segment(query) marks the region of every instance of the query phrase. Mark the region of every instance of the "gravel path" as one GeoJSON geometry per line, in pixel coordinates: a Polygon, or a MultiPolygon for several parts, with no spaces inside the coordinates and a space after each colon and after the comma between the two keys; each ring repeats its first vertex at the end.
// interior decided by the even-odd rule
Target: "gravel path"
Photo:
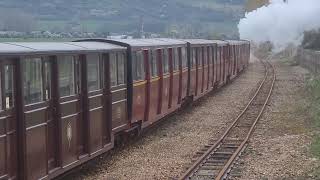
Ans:
{"type": "Polygon", "coordinates": [[[304,179],[311,178],[308,174],[314,168],[319,165],[319,161],[311,157],[309,151],[309,146],[312,140],[312,132],[310,132],[310,120],[307,113],[303,111],[308,103],[305,99],[302,92],[304,88],[304,82],[307,71],[298,66],[294,66],[281,62],[274,62],[277,73],[277,79],[271,100],[267,109],[259,123],[249,146],[240,162],[241,165],[242,177],[238,179],[249,180],[290,179],[304,179]]]}
{"type": "Polygon", "coordinates": [[[149,179],[171,179],[179,176],[188,166],[191,161],[194,154],[211,140],[219,138],[227,126],[241,111],[245,106],[251,96],[259,81],[263,78],[264,70],[261,64],[253,59],[251,64],[245,73],[244,73],[231,84],[225,87],[213,95],[206,96],[201,101],[194,104],[194,106],[169,118],[158,126],[150,130],[137,140],[121,148],[117,148],[97,161],[88,163],[87,165],[83,166],[81,172],[67,176],[63,179],[134,179],[138,180],[149,179]]]}

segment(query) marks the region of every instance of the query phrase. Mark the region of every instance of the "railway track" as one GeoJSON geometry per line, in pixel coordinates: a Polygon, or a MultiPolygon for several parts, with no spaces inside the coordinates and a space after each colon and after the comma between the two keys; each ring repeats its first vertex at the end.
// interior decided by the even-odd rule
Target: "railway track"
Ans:
{"type": "Polygon", "coordinates": [[[234,177],[230,175],[230,171],[235,162],[247,145],[256,125],[264,111],[272,93],[276,77],[274,68],[267,60],[261,61],[265,68],[265,75],[254,95],[245,108],[229,127],[220,139],[204,147],[201,151],[197,153],[197,157],[198,157],[192,165],[179,179],[183,180],[187,179],[196,180],[201,180],[214,179],[218,180],[223,179],[233,179],[234,177]]]}

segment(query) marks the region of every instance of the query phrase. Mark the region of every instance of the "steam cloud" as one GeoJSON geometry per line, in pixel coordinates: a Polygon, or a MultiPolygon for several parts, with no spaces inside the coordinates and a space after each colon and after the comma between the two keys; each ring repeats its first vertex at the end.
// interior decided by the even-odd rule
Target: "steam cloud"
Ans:
{"type": "Polygon", "coordinates": [[[285,48],[288,44],[292,43],[296,45],[300,45],[303,38],[303,32],[306,31],[320,28],[320,0],[290,0],[286,3],[281,0],[272,0],[268,6],[264,6],[252,12],[246,14],[244,18],[239,21],[238,27],[241,39],[245,39],[253,41],[259,43],[267,41],[271,41],[278,50],[285,48]]]}

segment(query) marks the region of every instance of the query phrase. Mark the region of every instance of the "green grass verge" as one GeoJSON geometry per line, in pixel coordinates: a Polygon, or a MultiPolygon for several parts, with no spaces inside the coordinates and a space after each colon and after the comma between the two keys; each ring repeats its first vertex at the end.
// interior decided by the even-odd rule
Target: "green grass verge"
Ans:
{"type": "MultiPolygon", "coordinates": [[[[311,114],[313,127],[316,130],[320,130],[320,76],[314,76],[316,77],[312,77],[307,81],[306,86],[307,94],[309,97],[310,104],[310,108],[309,110],[311,114]]],[[[318,135],[315,135],[313,142],[311,145],[311,153],[316,157],[320,159],[320,134],[316,134],[318,135]]]]}
{"type": "MultiPolygon", "coordinates": [[[[320,111],[320,76],[318,75],[316,76],[310,75],[310,77],[307,77],[306,90],[306,96],[308,97],[308,101],[310,102],[308,107],[305,108],[306,112],[307,110],[309,115],[310,114],[312,121],[311,120],[312,129],[310,129],[317,133],[315,133],[313,139],[310,149],[311,154],[315,157],[315,158],[320,159],[320,111]]],[[[320,168],[315,168],[317,169],[310,169],[310,174],[308,175],[312,175],[312,179],[316,179],[320,178],[320,168]]]]}

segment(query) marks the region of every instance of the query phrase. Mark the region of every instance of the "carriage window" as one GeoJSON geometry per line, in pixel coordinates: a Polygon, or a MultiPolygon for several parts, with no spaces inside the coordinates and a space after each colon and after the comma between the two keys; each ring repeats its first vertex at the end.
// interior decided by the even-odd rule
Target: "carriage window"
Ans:
{"type": "Polygon", "coordinates": [[[61,56],[58,61],[59,77],[59,85],[60,97],[64,97],[74,95],[76,94],[76,88],[75,69],[75,65],[76,57],[74,56],[61,56]]]}
{"type": "Polygon", "coordinates": [[[100,77],[100,68],[99,64],[100,56],[97,54],[89,54],[91,55],[87,55],[87,68],[88,90],[91,91],[99,90],[101,88],[100,77]]]}
{"type": "Polygon", "coordinates": [[[188,62],[187,58],[186,49],[187,48],[184,47],[180,48],[181,53],[180,51],[181,54],[182,64],[183,69],[185,67],[187,67],[187,60],[188,62]]]}
{"type": "Polygon", "coordinates": [[[162,58],[163,56],[163,73],[165,74],[169,72],[169,61],[168,63],[169,58],[168,55],[169,57],[168,49],[163,49],[162,53],[163,52],[162,58]]]}
{"type": "Polygon", "coordinates": [[[151,73],[152,77],[158,76],[157,62],[159,59],[157,58],[159,58],[158,54],[158,50],[153,50],[152,52],[152,56],[150,56],[150,65],[151,73]]]}
{"type": "Polygon", "coordinates": [[[213,55],[212,51],[212,47],[210,47],[212,46],[208,47],[208,57],[209,59],[208,60],[209,64],[212,64],[213,55]]]}
{"type": "Polygon", "coordinates": [[[225,50],[224,46],[221,50],[221,59],[224,60],[224,48],[225,50]]]}
{"type": "Polygon", "coordinates": [[[198,61],[197,62],[198,66],[202,66],[203,62],[203,48],[197,48],[198,52],[198,61]]]}
{"type": "Polygon", "coordinates": [[[217,47],[213,47],[212,51],[213,57],[213,63],[215,64],[217,60],[217,47]]]}
{"type": "Polygon", "coordinates": [[[43,101],[43,96],[42,75],[42,71],[41,58],[28,58],[23,61],[23,70],[24,76],[23,74],[24,90],[24,97],[25,103],[26,105],[31,104],[37,103],[43,101]]]}
{"type": "Polygon", "coordinates": [[[207,65],[208,64],[208,60],[207,47],[203,47],[205,48],[202,48],[203,50],[204,55],[203,53],[203,59],[204,65],[207,65]]]}
{"type": "Polygon", "coordinates": [[[133,81],[137,81],[139,80],[138,76],[138,72],[137,68],[138,64],[137,59],[138,61],[137,53],[139,52],[132,52],[132,56],[131,54],[132,60],[132,77],[133,81]]]}
{"type": "Polygon", "coordinates": [[[194,67],[195,67],[196,63],[197,50],[198,49],[194,48],[192,50],[192,55],[191,66],[194,67]]]}
{"type": "Polygon", "coordinates": [[[118,64],[117,68],[118,72],[117,70],[117,75],[118,79],[117,84],[120,85],[125,84],[125,54],[123,53],[118,53],[117,56],[117,66],[118,64]]]}
{"type": "MultiPolygon", "coordinates": [[[[137,73],[138,71],[137,75],[138,79],[143,80],[145,79],[145,63],[144,65],[145,61],[144,60],[145,58],[142,53],[142,51],[138,57],[139,59],[137,61],[137,73]]],[[[150,56],[149,53],[148,56],[150,56]]]]}
{"type": "Polygon", "coordinates": [[[14,88],[13,71],[13,66],[11,65],[7,65],[3,68],[5,68],[5,83],[4,81],[5,87],[5,108],[8,109],[14,106],[14,88]]]}
{"type": "Polygon", "coordinates": [[[138,72],[139,74],[137,67],[138,69],[138,55],[139,51],[135,52],[132,52],[132,78],[134,81],[138,81],[139,80],[138,76],[138,72]]]}
{"type": "Polygon", "coordinates": [[[111,86],[116,86],[117,84],[117,61],[116,54],[114,53],[110,53],[110,74],[111,86]]]}
{"type": "Polygon", "coordinates": [[[217,48],[216,54],[217,52],[217,62],[219,63],[221,58],[220,53],[220,48],[217,48]]]}
{"type": "Polygon", "coordinates": [[[174,70],[178,70],[179,68],[179,60],[180,56],[179,55],[179,50],[182,48],[177,48],[173,49],[174,54],[173,58],[174,56],[174,61],[173,61],[174,63],[173,68],[174,66],[174,70]]]}
{"type": "Polygon", "coordinates": [[[136,81],[142,80],[145,79],[144,74],[145,74],[143,61],[144,59],[142,52],[143,51],[136,51],[138,52],[133,52],[132,55],[132,61],[133,71],[132,69],[133,76],[133,80],[136,81]]]}
{"type": "Polygon", "coordinates": [[[49,61],[45,61],[43,66],[44,68],[44,75],[43,79],[44,85],[44,96],[45,100],[46,100],[50,99],[51,95],[51,66],[49,61]]]}

